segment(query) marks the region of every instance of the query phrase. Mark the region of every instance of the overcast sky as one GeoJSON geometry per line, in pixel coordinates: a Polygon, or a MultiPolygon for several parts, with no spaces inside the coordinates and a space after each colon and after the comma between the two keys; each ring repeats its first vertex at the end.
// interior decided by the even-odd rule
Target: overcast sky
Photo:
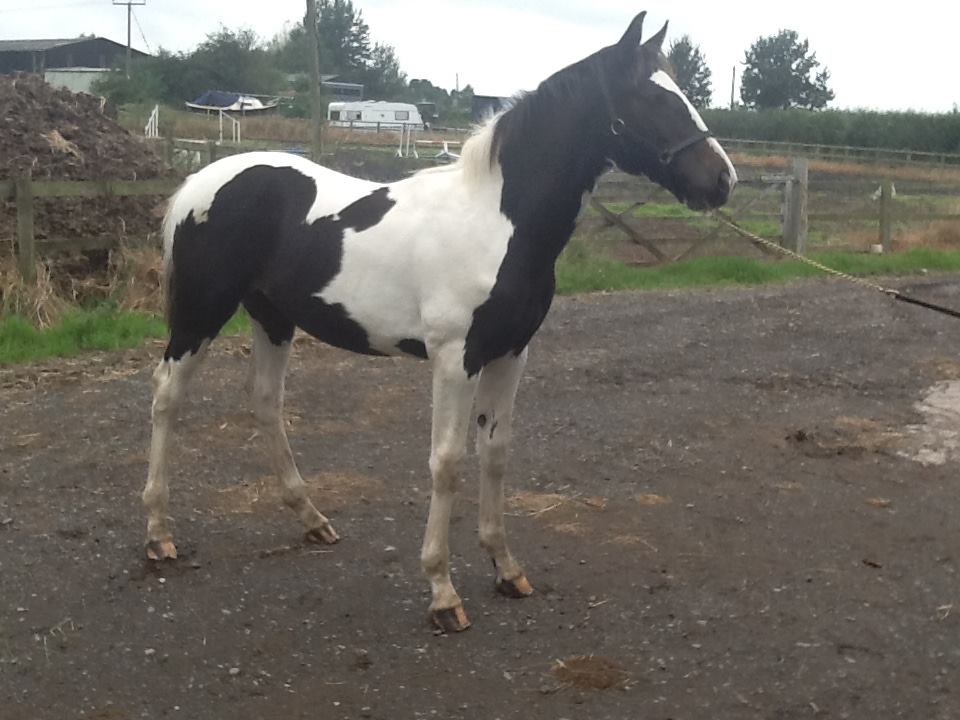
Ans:
{"type": "MultiPolygon", "coordinates": [[[[548,74],[616,40],[638,10],[648,10],[645,32],[648,36],[670,20],[668,40],[687,33],[700,46],[712,71],[715,104],[728,104],[734,65],[739,78],[745,51],[758,37],[786,29],[797,30],[831,73],[830,87],[837,93],[831,107],[944,112],[960,104],[956,35],[960,22],[960,3],[943,0],[915,0],[896,11],[883,9],[884,4],[817,0],[793,3],[764,0],[637,3],[622,0],[352,0],[370,27],[371,41],[393,45],[409,78],[425,78],[442,87],[471,84],[478,93],[502,95],[533,88],[548,74]]],[[[266,40],[303,18],[305,0],[148,0],[134,11],[133,45],[143,50],[189,51],[222,24],[230,29],[249,28],[266,40]]],[[[90,33],[122,42],[126,41],[126,8],[113,6],[113,0],[0,0],[0,39],[55,38],[90,33]]]]}

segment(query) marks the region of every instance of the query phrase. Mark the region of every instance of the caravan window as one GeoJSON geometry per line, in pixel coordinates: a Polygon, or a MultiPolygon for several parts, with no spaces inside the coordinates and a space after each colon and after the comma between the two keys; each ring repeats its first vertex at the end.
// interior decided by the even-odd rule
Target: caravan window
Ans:
{"type": "Polygon", "coordinates": [[[395,120],[400,121],[405,121],[409,120],[409,111],[395,111],[395,120]]]}
{"type": "Polygon", "coordinates": [[[361,120],[361,111],[357,110],[347,110],[346,113],[346,120],[361,120]]]}
{"type": "Polygon", "coordinates": [[[330,119],[333,120],[340,120],[340,111],[331,111],[330,114],[330,119]]]}

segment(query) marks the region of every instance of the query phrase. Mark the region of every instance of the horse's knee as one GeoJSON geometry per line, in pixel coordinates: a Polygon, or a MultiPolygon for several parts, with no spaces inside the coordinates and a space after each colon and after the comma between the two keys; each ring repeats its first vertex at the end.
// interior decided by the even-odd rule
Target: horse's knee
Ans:
{"type": "Polygon", "coordinates": [[[429,464],[435,490],[446,491],[451,491],[455,490],[458,477],[459,466],[465,455],[464,448],[446,448],[435,451],[431,456],[429,464]]]}

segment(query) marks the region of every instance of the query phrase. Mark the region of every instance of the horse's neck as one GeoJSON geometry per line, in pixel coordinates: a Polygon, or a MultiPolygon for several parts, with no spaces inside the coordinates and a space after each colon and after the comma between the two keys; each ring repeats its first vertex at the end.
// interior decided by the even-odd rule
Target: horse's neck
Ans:
{"type": "Polygon", "coordinates": [[[551,266],[572,235],[585,194],[592,191],[599,177],[609,165],[602,148],[600,136],[595,125],[585,121],[568,121],[560,127],[546,128],[544,133],[531,132],[528,138],[501,149],[500,158],[504,181],[500,208],[515,225],[518,237],[527,246],[525,254],[551,266]]]}

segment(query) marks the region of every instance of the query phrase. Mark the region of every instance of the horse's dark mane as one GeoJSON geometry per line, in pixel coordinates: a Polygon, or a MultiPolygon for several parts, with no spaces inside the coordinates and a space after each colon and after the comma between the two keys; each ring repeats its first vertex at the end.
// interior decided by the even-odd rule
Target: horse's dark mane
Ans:
{"type": "MultiPolygon", "coordinates": [[[[618,70],[610,69],[615,48],[607,47],[555,73],[542,82],[535,91],[517,93],[511,107],[495,120],[489,158],[491,166],[498,161],[504,148],[513,148],[518,143],[526,142],[545,134],[554,135],[561,131],[565,123],[582,121],[584,116],[594,118],[602,129],[610,120],[610,92],[614,84],[623,81],[623,77],[615,77],[618,70]],[[578,118],[575,113],[578,109],[583,113],[578,118]]],[[[675,78],[674,68],[662,51],[657,58],[655,69],[663,70],[675,78]]]]}
{"type": "Polygon", "coordinates": [[[585,108],[597,110],[596,101],[602,97],[598,85],[598,72],[604,71],[598,67],[603,60],[601,51],[555,73],[540,83],[536,90],[515,95],[513,105],[496,120],[490,151],[490,163],[495,163],[503,149],[537,136],[537,132],[555,128],[559,124],[571,119],[573,108],[585,108]]]}

